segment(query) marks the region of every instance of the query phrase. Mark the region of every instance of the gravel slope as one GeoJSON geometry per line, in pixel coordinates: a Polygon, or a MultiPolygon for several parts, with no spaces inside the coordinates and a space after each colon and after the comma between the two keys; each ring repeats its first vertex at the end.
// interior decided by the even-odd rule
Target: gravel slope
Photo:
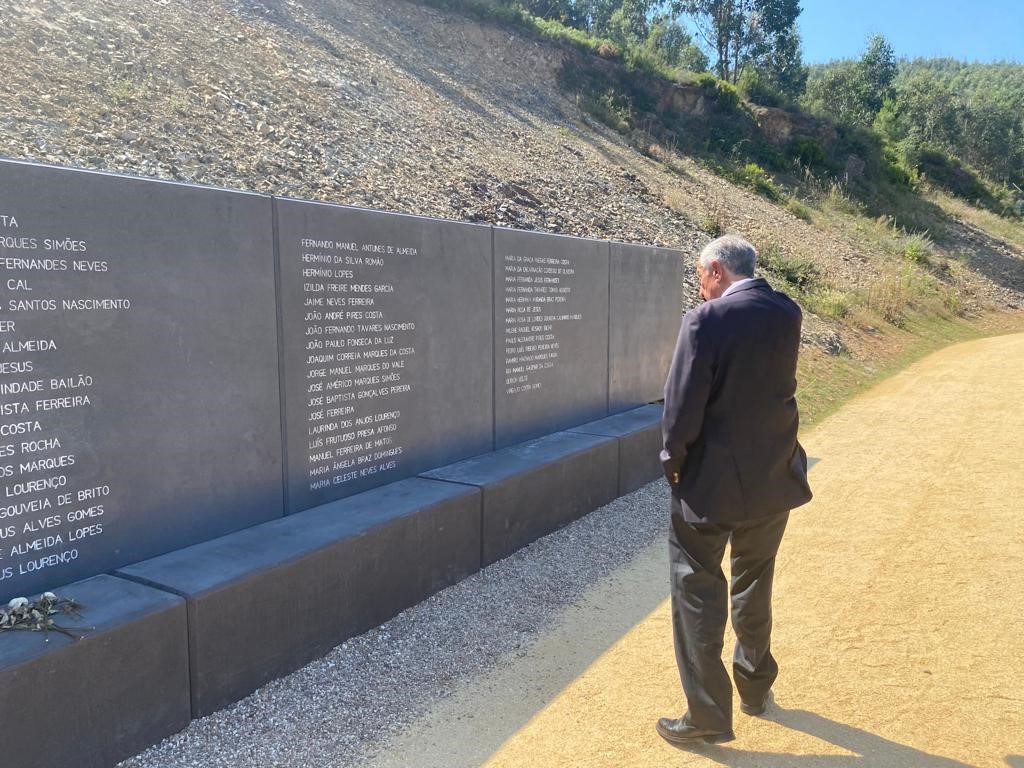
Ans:
{"type": "MultiPolygon", "coordinates": [[[[670,245],[694,254],[709,237],[699,226],[711,220],[790,257],[814,260],[825,280],[841,291],[866,287],[890,267],[863,251],[856,237],[824,232],[762,198],[730,184],[686,158],[673,157],[674,172],[652,157],[667,157],[659,146],[647,158],[623,138],[588,118],[555,83],[564,49],[401,0],[151,0],[14,0],[5,4],[0,23],[0,155],[427,215],[584,236],[670,245]]],[[[970,241],[976,271],[955,270],[970,305],[980,300],[1020,306],[1024,292],[1024,255],[992,238],[970,241]]],[[[835,350],[835,326],[811,317],[807,340],[835,350]]],[[[695,301],[694,286],[688,275],[686,296],[695,301]]]]}

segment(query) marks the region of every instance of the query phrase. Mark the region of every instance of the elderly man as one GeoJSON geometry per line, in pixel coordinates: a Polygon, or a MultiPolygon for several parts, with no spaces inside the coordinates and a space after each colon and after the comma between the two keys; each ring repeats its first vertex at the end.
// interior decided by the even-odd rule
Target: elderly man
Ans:
{"type": "Polygon", "coordinates": [[[742,712],[757,716],[765,711],[779,669],[770,649],[772,587],[775,558],[791,509],[810,501],[806,456],[797,439],[796,371],[802,316],[798,305],[754,274],[757,253],[752,245],[737,236],[722,236],[702,250],[697,270],[703,304],[684,315],[665,391],[662,463],[672,491],[670,547],[672,612],[676,657],[689,710],[679,719],[661,718],[656,730],[672,743],[727,741],[732,738],[732,684],[721,660],[728,609],[727,584],[721,565],[727,543],[731,545],[731,615],[737,639],[732,665],[742,712]]]}

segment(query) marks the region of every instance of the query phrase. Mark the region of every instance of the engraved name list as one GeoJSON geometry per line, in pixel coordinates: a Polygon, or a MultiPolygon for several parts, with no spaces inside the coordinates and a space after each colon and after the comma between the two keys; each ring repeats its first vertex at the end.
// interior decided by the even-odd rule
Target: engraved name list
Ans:
{"type": "Polygon", "coordinates": [[[315,492],[398,469],[406,448],[401,441],[401,420],[411,401],[415,386],[406,373],[412,357],[416,355],[415,336],[417,323],[403,314],[403,300],[386,276],[394,260],[416,257],[416,248],[385,244],[343,241],[327,238],[304,237],[299,242],[305,336],[305,360],[308,491],[315,492]]]}
{"type": "Polygon", "coordinates": [[[109,482],[93,471],[93,462],[81,459],[91,451],[83,443],[83,425],[91,419],[103,373],[78,366],[65,370],[60,363],[62,349],[73,335],[65,332],[84,314],[131,312],[131,298],[109,294],[98,277],[110,272],[113,266],[103,255],[93,253],[86,238],[51,231],[48,222],[35,221],[30,212],[0,212],[0,278],[3,286],[0,331],[0,582],[73,562],[106,531],[115,495],[109,482]]]}

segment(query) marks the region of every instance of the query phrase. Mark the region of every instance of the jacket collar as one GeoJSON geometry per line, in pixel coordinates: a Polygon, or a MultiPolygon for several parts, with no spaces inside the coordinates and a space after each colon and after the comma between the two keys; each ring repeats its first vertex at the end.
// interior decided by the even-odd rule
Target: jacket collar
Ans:
{"type": "MultiPolygon", "coordinates": [[[[748,290],[764,288],[770,288],[770,286],[763,277],[756,277],[736,288],[728,293],[728,296],[733,296],[748,290]]],[[[728,298],[724,296],[720,298],[728,298]]]]}

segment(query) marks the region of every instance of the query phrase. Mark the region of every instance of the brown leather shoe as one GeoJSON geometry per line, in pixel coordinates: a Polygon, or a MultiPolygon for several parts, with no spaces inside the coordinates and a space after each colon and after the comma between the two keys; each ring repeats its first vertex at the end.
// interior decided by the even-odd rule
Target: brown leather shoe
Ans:
{"type": "Polygon", "coordinates": [[[689,723],[688,716],[684,716],[678,719],[661,718],[657,723],[656,728],[659,734],[667,741],[673,744],[682,745],[691,744],[697,741],[703,741],[707,743],[720,743],[733,740],[735,737],[732,731],[720,731],[701,729],[696,727],[689,723]]]}

